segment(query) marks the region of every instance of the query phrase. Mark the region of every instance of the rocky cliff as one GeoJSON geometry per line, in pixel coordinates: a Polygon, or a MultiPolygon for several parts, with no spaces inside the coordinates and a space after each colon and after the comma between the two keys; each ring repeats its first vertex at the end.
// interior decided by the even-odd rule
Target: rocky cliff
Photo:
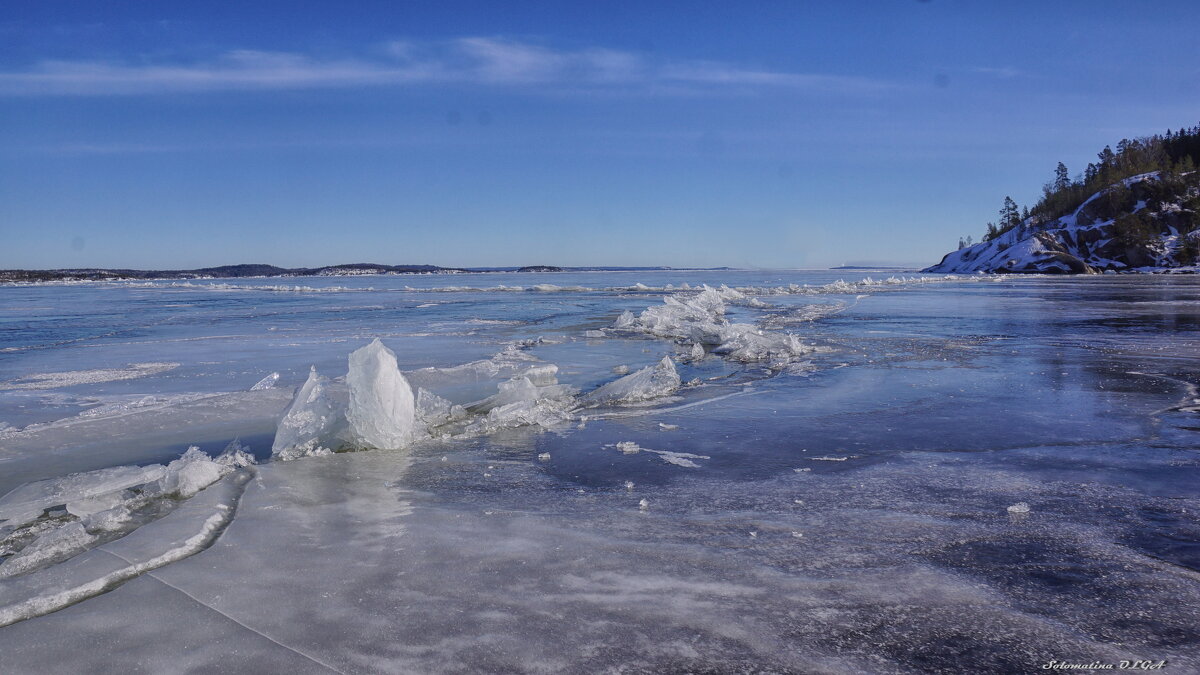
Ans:
{"type": "Polygon", "coordinates": [[[1036,222],[1031,218],[989,240],[951,252],[939,263],[923,271],[943,273],[1037,273],[1070,274],[1131,271],[1148,272],[1167,271],[1196,273],[1200,253],[1200,171],[1180,176],[1153,172],[1127,178],[1092,195],[1071,213],[1047,222],[1036,222]]]}

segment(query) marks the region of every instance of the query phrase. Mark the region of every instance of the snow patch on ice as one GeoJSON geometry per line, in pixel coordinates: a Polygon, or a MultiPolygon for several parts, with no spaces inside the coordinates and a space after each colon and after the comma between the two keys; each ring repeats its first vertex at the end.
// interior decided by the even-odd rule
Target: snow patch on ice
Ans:
{"type": "Polygon", "coordinates": [[[38,390],[134,379],[162,373],[179,367],[180,363],[154,362],[130,364],[124,368],[114,368],[29,374],[6,382],[0,382],[0,390],[38,390]]]}
{"type": "Polygon", "coordinates": [[[643,447],[632,441],[623,441],[606,446],[615,448],[624,454],[635,454],[642,452],[658,455],[663,462],[670,464],[687,468],[700,468],[700,465],[691,460],[701,459],[706,460],[712,457],[684,452],[657,450],[643,447]]]}

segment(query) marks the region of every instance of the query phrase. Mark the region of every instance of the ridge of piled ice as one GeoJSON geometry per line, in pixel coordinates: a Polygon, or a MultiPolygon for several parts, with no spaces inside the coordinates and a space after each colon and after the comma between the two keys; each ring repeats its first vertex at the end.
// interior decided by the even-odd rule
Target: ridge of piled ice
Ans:
{"type": "Polygon", "coordinates": [[[481,435],[505,428],[530,425],[536,425],[549,428],[571,420],[571,410],[576,406],[575,397],[578,392],[574,387],[559,384],[557,380],[558,367],[553,364],[540,364],[527,368],[507,381],[497,383],[497,393],[482,400],[468,405],[466,409],[473,413],[487,415],[470,423],[463,431],[468,435],[481,435]]]}
{"type": "Polygon", "coordinates": [[[278,426],[272,448],[272,457],[285,461],[311,455],[330,454],[337,443],[335,437],[343,416],[327,392],[328,380],[322,376],[312,367],[305,383],[301,386],[278,426]]]}
{"type": "Polygon", "coordinates": [[[813,352],[814,348],[804,344],[792,334],[764,330],[752,324],[730,322],[725,317],[726,301],[743,301],[747,297],[741,291],[723,286],[719,290],[706,286],[698,294],[682,299],[671,296],[664,297],[662,305],[649,307],[636,317],[628,310],[618,317],[613,326],[617,330],[639,332],[659,337],[674,339],[686,345],[699,346],[710,346],[712,352],[740,362],[771,362],[772,366],[782,366],[794,358],[813,352]]]}
{"type": "Polygon", "coordinates": [[[71,557],[85,550],[95,541],[96,537],[88,533],[81,522],[72,522],[44,533],[39,536],[21,550],[6,560],[0,567],[0,578],[9,578],[71,557]]]}
{"type": "Polygon", "coordinates": [[[234,440],[216,460],[192,445],[179,458],[166,465],[112,467],[28,484],[6,495],[5,515],[17,514],[0,528],[0,551],[14,553],[0,565],[0,579],[16,576],[68,559],[112,538],[112,534],[137,527],[133,513],[158,500],[189,499],[236,469],[255,463],[240,441],[234,440]],[[52,510],[50,517],[39,520],[46,510],[64,504],[67,515],[52,510]]]}
{"type": "Polygon", "coordinates": [[[157,481],[164,476],[166,468],[158,464],[144,467],[124,466],[113,467],[29,483],[14,489],[0,499],[0,518],[6,527],[19,527],[38,518],[48,508],[66,504],[78,504],[132,487],[157,481]]]}
{"type": "Polygon", "coordinates": [[[530,403],[545,399],[566,399],[574,396],[576,391],[573,387],[558,384],[557,379],[558,366],[552,364],[544,364],[531,367],[507,381],[498,383],[498,393],[467,406],[467,410],[476,413],[489,413],[494,409],[517,403],[530,403]]]}
{"type": "Polygon", "coordinates": [[[370,344],[351,353],[347,378],[350,400],[347,416],[350,425],[349,434],[351,441],[358,446],[384,449],[404,447],[413,440],[416,429],[415,397],[412,389],[398,367],[394,353],[375,338],[370,344]]]}
{"type": "Polygon", "coordinates": [[[574,398],[543,398],[532,400],[520,400],[493,408],[485,415],[473,421],[463,429],[462,435],[467,437],[486,435],[504,429],[526,426],[538,426],[548,429],[558,427],[572,421],[572,411],[575,406],[574,398]]]}
{"type": "Polygon", "coordinates": [[[641,369],[604,385],[584,397],[584,403],[591,405],[600,405],[638,402],[670,395],[680,387],[681,379],[670,356],[665,356],[658,363],[641,369]]]}
{"type": "Polygon", "coordinates": [[[521,344],[509,344],[501,351],[489,358],[450,367],[428,367],[410,371],[404,375],[412,387],[423,387],[430,390],[448,387],[458,387],[489,382],[497,378],[510,378],[527,370],[530,363],[539,360],[525,352],[521,344]]]}

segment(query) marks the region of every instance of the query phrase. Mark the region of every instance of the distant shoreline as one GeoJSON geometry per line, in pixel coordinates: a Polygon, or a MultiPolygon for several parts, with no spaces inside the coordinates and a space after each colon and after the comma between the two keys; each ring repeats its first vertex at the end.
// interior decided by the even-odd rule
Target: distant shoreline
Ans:
{"type": "Polygon", "coordinates": [[[70,268],[39,270],[26,270],[20,269],[0,270],[0,283],[22,283],[57,281],[118,281],[183,280],[233,278],[347,277],[352,276],[499,273],[604,272],[689,270],[702,271],[719,271],[735,269],[730,267],[698,268],[676,268],[665,266],[604,266],[564,267],[545,265],[502,267],[457,268],[428,265],[389,265],[369,263],[355,263],[311,268],[284,268],[262,264],[244,264],[181,270],[145,270],[114,268],[70,268]]]}

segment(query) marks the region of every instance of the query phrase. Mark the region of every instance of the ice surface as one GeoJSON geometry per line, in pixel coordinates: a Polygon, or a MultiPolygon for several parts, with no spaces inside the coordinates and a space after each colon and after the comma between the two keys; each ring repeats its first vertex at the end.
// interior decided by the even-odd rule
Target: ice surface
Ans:
{"type": "Polygon", "coordinates": [[[127,537],[108,542],[98,551],[84,551],[98,540],[78,522],[69,524],[41,537],[0,567],[0,571],[17,560],[6,576],[18,578],[6,581],[4,572],[0,572],[0,628],[32,618],[48,614],[99,595],[143,574],[182,560],[208,547],[235,516],[238,498],[250,474],[243,473],[223,483],[225,489],[213,488],[189,500],[165,517],[142,528],[127,537]],[[70,557],[69,562],[46,568],[47,564],[70,557]]]}
{"type": "Polygon", "coordinates": [[[329,381],[318,373],[313,366],[305,383],[300,387],[278,426],[272,447],[272,456],[284,461],[312,455],[328,454],[341,443],[336,436],[344,425],[344,414],[327,392],[329,381]]]}
{"type": "Polygon", "coordinates": [[[368,345],[350,354],[347,381],[350,399],[347,415],[350,426],[349,433],[352,443],[360,447],[375,448],[403,448],[413,440],[416,434],[416,412],[414,392],[398,367],[395,354],[376,338],[368,345]]]}
{"type": "Polygon", "coordinates": [[[665,355],[657,364],[646,367],[602,386],[585,397],[584,402],[590,405],[606,405],[639,402],[671,395],[680,387],[681,381],[673,361],[665,355]]]}
{"type": "MultiPolygon", "coordinates": [[[[1183,672],[1200,670],[1195,541],[1200,537],[1195,455],[1195,325],[1200,280],[1095,278],[1082,285],[1047,279],[859,280],[843,272],[668,272],[638,281],[631,273],[520,277],[521,290],[463,290],[493,283],[468,280],[460,290],[437,290],[443,303],[415,311],[432,293],[403,285],[446,287],[444,276],[359,279],[386,291],[295,295],[261,289],[35,287],[4,292],[46,294],[0,305],[37,320],[37,306],[65,333],[76,313],[89,349],[42,346],[44,326],[0,332],[3,382],[31,373],[78,372],[137,361],[187,362],[188,376],[114,380],[112,396],[9,389],[0,392],[0,418],[26,425],[27,411],[47,411],[41,427],[0,436],[0,491],[125,464],[155,462],[162,473],[192,443],[213,455],[178,462],[171,484],[204,484],[217,464],[227,475],[191,497],[148,495],[147,482],[84,496],[71,490],[27,508],[35,519],[15,530],[0,522],[0,557],[49,555],[0,581],[0,651],[6,672],[260,672],[957,672],[965,650],[980,672],[1024,672],[1053,658],[1083,661],[1161,655],[1183,672]],[[295,393],[292,389],[244,390],[267,370],[290,379],[314,364],[327,375],[341,376],[348,352],[378,334],[416,370],[403,372],[414,393],[415,434],[407,452],[357,452],[243,468],[250,453],[234,436],[265,447],[295,393]],[[618,379],[614,365],[653,365],[666,353],[680,377],[703,385],[583,419],[579,398],[548,386],[596,391],[618,379]],[[94,339],[108,310],[129,294],[137,299],[112,322],[136,326],[136,336],[94,339]],[[660,336],[643,330],[638,316],[650,305],[686,319],[660,336]],[[830,346],[800,357],[753,339],[786,336],[785,325],[803,342],[830,346]],[[603,340],[582,340],[582,333],[629,310],[630,329],[607,329],[603,340]],[[1003,514],[1020,500],[1037,507],[1034,518],[1003,514]],[[781,377],[799,363],[811,378],[781,377]],[[152,323],[182,313],[194,321],[152,323]]],[[[347,387],[335,377],[322,390],[344,431],[347,387]]],[[[353,447],[336,429],[324,447],[353,447]]]]}

